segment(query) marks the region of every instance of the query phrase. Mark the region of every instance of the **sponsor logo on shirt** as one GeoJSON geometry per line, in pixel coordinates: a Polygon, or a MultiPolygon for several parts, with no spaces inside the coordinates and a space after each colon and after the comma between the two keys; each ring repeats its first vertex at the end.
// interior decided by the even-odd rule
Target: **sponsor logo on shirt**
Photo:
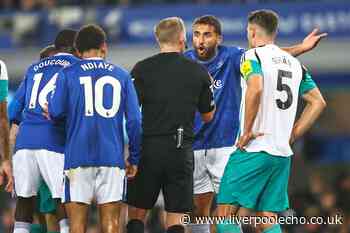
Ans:
{"type": "Polygon", "coordinates": [[[214,80],[213,85],[215,89],[219,89],[223,87],[223,84],[222,80],[214,80]]]}
{"type": "Polygon", "coordinates": [[[244,61],[244,62],[241,66],[241,73],[242,73],[244,77],[248,76],[249,74],[253,72],[253,68],[251,62],[247,60],[248,61],[244,61]]]}

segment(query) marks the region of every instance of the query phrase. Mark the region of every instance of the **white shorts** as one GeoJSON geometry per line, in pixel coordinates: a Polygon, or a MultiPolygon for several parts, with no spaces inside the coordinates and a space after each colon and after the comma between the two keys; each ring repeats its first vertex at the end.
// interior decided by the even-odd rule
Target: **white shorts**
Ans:
{"type": "Polygon", "coordinates": [[[214,192],[218,193],[219,189],[220,182],[224,172],[225,167],[228,161],[231,154],[235,149],[234,147],[225,147],[221,148],[212,149],[204,150],[195,150],[194,153],[195,166],[194,173],[194,194],[201,194],[210,192],[214,192]]]}
{"type": "Polygon", "coordinates": [[[64,177],[64,183],[63,202],[78,202],[82,203],[89,204],[94,200],[96,200],[98,204],[103,204],[113,202],[121,201],[125,194],[126,185],[125,184],[125,171],[117,167],[79,167],[75,169],[66,170],[64,177]]]}
{"type": "Polygon", "coordinates": [[[17,196],[26,198],[29,197],[36,196],[40,185],[42,178],[48,186],[52,194],[53,198],[62,198],[62,184],[63,180],[64,160],[64,155],[62,154],[46,150],[36,150],[22,149],[17,151],[13,157],[13,169],[15,185],[15,192],[17,196]]]}

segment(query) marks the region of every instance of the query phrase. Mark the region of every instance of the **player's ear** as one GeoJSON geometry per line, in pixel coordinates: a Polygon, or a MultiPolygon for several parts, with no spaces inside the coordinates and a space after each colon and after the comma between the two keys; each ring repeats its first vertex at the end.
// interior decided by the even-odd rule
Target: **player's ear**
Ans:
{"type": "Polygon", "coordinates": [[[79,57],[77,58],[82,58],[82,54],[76,49],[75,54],[75,56],[79,57]]]}
{"type": "Polygon", "coordinates": [[[81,57],[81,56],[77,49],[74,47],[73,50],[72,54],[77,57],[81,57]]]}
{"type": "Polygon", "coordinates": [[[107,55],[108,51],[108,47],[106,42],[104,42],[101,46],[101,51],[105,58],[107,55]]]}
{"type": "Polygon", "coordinates": [[[277,31],[275,33],[274,32],[272,36],[273,40],[275,40],[277,35],[277,31]]]}
{"type": "Polygon", "coordinates": [[[182,35],[179,36],[179,42],[178,40],[179,45],[182,49],[184,52],[187,48],[187,44],[186,37],[182,35]]]}
{"type": "Polygon", "coordinates": [[[223,41],[223,35],[218,35],[218,44],[221,44],[223,41]]]}
{"type": "Polygon", "coordinates": [[[252,33],[253,34],[251,34],[253,39],[255,39],[255,38],[257,34],[257,27],[252,27],[251,29],[252,33]]]}

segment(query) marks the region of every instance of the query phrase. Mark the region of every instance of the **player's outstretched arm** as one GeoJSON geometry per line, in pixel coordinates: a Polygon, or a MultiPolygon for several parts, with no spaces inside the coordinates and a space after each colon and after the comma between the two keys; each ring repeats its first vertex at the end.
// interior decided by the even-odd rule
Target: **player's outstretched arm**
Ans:
{"type": "Polygon", "coordinates": [[[303,99],[305,100],[307,104],[302,113],[300,117],[294,125],[290,141],[291,145],[295,140],[299,138],[307,132],[317,119],[325,108],[326,107],[326,103],[323,97],[318,88],[314,88],[303,95],[303,99]]]}
{"type": "Polygon", "coordinates": [[[2,139],[1,142],[3,150],[3,157],[1,163],[1,174],[0,183],[1,185],[3,181],[4,183],[4,179],[6,176],[7,182],[5,189],[8,192],[12,192],[13,188],[13,179],[11,162],[10,157],[9,133],[9,126],[7,114],[7,101],[3,101],[1,102],[0,103],[0,123],[1,133],[0,138],[2,139]]]}
{"type": "Polygon", "coordinates": [[[311,50],[315,48],[321,40],[322,39],[324,38],[329,34],[325,33],[319,33],[319,29],[317,28],[315,28],[311,33],[306,36],[302,42],[296,45],[290,47],[286,47],[282,48],[284,50],[294,56],[298,56],[311,50]]]}

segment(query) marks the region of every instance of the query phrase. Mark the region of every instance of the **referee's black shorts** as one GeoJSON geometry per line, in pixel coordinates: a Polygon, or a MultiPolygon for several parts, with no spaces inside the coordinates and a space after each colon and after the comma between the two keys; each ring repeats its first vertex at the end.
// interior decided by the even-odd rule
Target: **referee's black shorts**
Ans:
{"type": "Polygon", "coordinates": [[[152,209],[157,200],[161,189],[162,190],[165,204],[165,209],[167,212],[182,213],[187,213],[192,211],[193,205],[193,182],[194,156],[192,148],[192,143],[186,143],[179,149],[176,148],[176,142],[173,136],[156,136],[143,139],[140,161],[137,174],[134,179],[128,181],[127,192],[127,203],[132,206],[144,209],[152,209]]]}

